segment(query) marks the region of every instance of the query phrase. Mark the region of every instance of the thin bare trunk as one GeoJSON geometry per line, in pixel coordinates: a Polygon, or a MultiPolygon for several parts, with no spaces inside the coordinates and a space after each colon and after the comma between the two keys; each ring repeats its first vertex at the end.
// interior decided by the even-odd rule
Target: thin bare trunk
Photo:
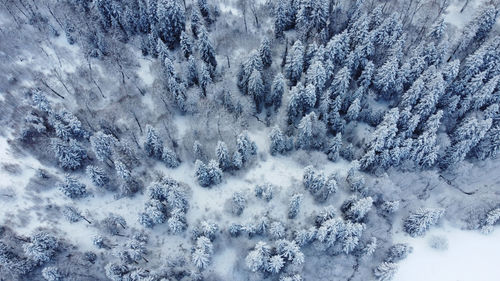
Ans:
{"type": "Polygon", "coordinates": [[[462,13],[465,9],[466,8],[470,1],[471,0],[466,0],[466,1],[463,7],[461,8],[460,13],[462,13]]]}

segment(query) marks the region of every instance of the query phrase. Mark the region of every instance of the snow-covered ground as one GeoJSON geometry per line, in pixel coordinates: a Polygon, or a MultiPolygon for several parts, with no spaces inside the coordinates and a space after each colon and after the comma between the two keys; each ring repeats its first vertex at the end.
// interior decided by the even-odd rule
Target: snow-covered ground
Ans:
{"type": "Polygon", "coordinates": [[[495,281],[500,279],[500,267],[497,265],[500,258],[500,229],[498,228],[487,236],[476,231],[468,231],[462,230],[449,226],[443,226],[445,227],[432,229],[423,237],[418,238],[400,237],[400,242],[406,242],[413,246],[413,253],[406,259],[399,263],[399,269],[393,281],[419,281],[423,280],[430,281],[495,281]],[[437,236],[446,238],[449,249],[435,249],[430,246],[430,241],[437,236]]]}

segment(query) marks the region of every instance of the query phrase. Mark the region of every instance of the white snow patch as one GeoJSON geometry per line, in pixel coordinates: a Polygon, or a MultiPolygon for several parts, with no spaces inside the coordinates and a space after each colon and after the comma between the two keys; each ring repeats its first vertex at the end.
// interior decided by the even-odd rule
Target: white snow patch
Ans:
{"type": "Polygon", "coordinates": [[[461,14],[460,11],[464,5],[464,1],[454,1],[447,9],[444,18],[445,22],[449,23],[456,26],[457,28],[461,29],[473,18],[479,7],[480,7],[487,1],[483,0],[474,0],[468,2],[467,6],[461,14]]]}
{"type": "Polygon", "coordinates": [[[238,251],[234,248],[226,248],[220,253],[218,253],[214,259],[213,264],[214,271],[218,274],[220,278],[223,278],[223,280],[235,280],[236,276],[235,275],[235,264],[238,258],[238,251]]]}
{"type": "Polygon", "coordinates": [[[152,61],[140,56],[138,58],[140,66],[137,73],[143,82],[149,86],[153,84],[155,77],[152,75],[151,68],[152,61]]]}
{"type": "Polygon", "coordinates": [[[394,281],[413,281],[428,280],[451,281],[493,281],[498,280],[500,273],[500,268],[497,261],[500,257],[500,230],[496,229],[492,234],[484,235],[476,231],[468,231],[462,230],[449,226],[444,227],[430,230],[425,237],[416,238],[402,237],[403,242],[410,243],[413,247],[413,253],[406,259],[400,262],[398,271],[395,276],[394,281]],[[428,240],[432,235],[437,235],[448,238],[448,250],[441,251],[434,249],[429,246],[428,240]]]}

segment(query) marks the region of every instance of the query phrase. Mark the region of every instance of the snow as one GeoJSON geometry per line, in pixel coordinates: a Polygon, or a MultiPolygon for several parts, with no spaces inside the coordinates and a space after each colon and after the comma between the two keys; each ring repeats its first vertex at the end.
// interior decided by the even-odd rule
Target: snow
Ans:
{"type": "Polygon", "coordinates": [[[400,262],[398,271],[393,281],[407,281],[428,280],[451,281],[492,281],[497,280],[500,275],[500,268],[497,261],[500,257],[500,229],[498,228],[487,236],[476,231],[467,231],[458,229],[451,226],[445,226],[441,228],[431,229],[425,237],[416,238],[402,237],[401,242],[406,242],[411,244],[414,249],[412,254],[406,259],[400,262]],[[446,237],[448,241],[448,250],[439,250],[431,248],[428,240],[435,235],[446,237]]]}
{"type": "Polygon", "coordinates": [[[236,261],[238,257],[238,253],[236,249],[232,248],[226,248],[214,259],[213,264],[214,271],[218,274],[220,278],[223,278],[223,280],[235,280],[236,276],[234,271],[236,261]]]}
{"type": "Polygon", "coordinates": [[[453,1],[448,8],[444,17],[445,22],[449,23],[456,26],[457,28],[461,29],[473,18],[479,7],[481,7],[487,0],[473,0],[468,2],[468,5],[461,14],[460,11],[464,5],[464,1],[453,1]]]}
{"type": "Polygon", "coordinates": [[[140,66],[137,72],[140,78],[146,85],[150,86],[153,84],[155,77],[152,73],[151,70],[152,61],[149,59],[145,57],[141,56],[137,56],[140,66]]]}

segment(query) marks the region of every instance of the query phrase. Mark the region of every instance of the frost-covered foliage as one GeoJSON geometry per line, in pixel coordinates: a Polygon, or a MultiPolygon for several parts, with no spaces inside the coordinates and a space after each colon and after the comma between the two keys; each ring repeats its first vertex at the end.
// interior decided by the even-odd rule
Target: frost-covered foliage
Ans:
{"type": "Polygon", "coordinates": [[[106,134],[101,131],[97,132],[97,133],[90,137],[90,141],[92,146],[92,148],[98,160],[103,161],[109,160],[112,154],[112,147],[114,140],[112,136],[106,134]]]}
{"type": "Polygon", "coordinates": [[[86,171],[87,176],[91,179],[92,183],[98,187],[103,188],[107,188],[110,180],[109,177],[103,169],[97,166],[96,166],[91,165],[87,166],[86,171]]]}
{"type": "Polygon", "coordinates": [[[327,200],[331,194],[336,193],[338,188],[337,184],[338,178],[336,174],[332,174],[327,177],[322,173],[317,171],[311,166],[307,166],[304,170],[303,180],[303,184],[305,189],[310,191],[311,194],[314,195],[315,199],[320,202],[323,202],[327,200]]]}
{"type": "Polygon", "coordinates": [[[486,234],[487,234],[493,231],[493,227],[500,219],[500,208],[496,208],[491,210],[487,213],[483,223],[483,226],[481,227],[481,231],[486,234]]]}
{"type": "Polygon", "coordinates": [[[270,201],[273,197],[273,193],[275,189],[275,186],[269,183],[264,183],[266,184],[260,184],[255,186],[255,196],[259,198],[261,198],[267,201],[270,201]]]}
{"type": "Polygon", "coordinates": [[[186,187],[171,178],[166,177],[151,184],[148,188],[149,201],[146,202],[144,212],[139,214],[139,222],[146,227],[150,227],[167,222],[170,231],[175,234],[184,231],[187,227],[185,215],[188,209],[188,197],[186,187]]]}
{"type": "Polygon", "coordinates": [[[149,156],[159,159],[161,159],[163,154],[163,142],[153,127],[147,124],[146,128],[147,136],[146,134],[146,139],[144,144],[144,148],[149,156]]]}
{"type": "Polygon", "coordinates": [[[345,217],[350,220],[357,222],[362,221],[366,215],[370,210],[373,204],[373,200],[371,197],[367,197],[358,199],[354,197],[346,200],[342,205],[341,209],[343,212],[345,217]]]}
{"type": "Polygon", "coordinates": [[[38,232],[30,237],[29,242],[23,245],[24,252],[27,257],[34,262],[39,265],[50,261],[59,249],[59,242],[57,238],[45,232],[38,232]]]}
{"type": "Polygon", "coordinates": [[[223,174],[222,170],[219,167],[219,163],[215,160],[211,159],[208,164],[204,164],[201,160],[196,160],[195,167],[195,176],[199,184],[204,187],[209,187],[221,183],[223,174]]]}
{"type": "Polygon", "coordinates": [[[246,201],[245,197],[242,193],[236,192],[234,193],[233,193],[231,201],[231,210],[234,215],[238,216],[242,213],[246,206],[246,201]]]}
{"type": "Polygon", "coordinates": [[[303,198],[303,194],[299,193],[295,193],[297,194],[292,195],[288,207],[288,218],[293,219],[298,215],[303,198]]]}
{"type": "Polygon", "coordinates": [[[292,139],[284,135],[283,134],[281,130],[276,125],[271,131],[269,135],[270,143],[270,151],[271,155],[283,154],[292,149],[292,139]]]}
{"type": "Polygon", "coordinates": [[[296,242],[282,239],[275,242],[275,247],[270,246],[265,242],[261,241],[257,242],[252,251],[249,252],[245,259],[247,267],[253,272],[266,272],[272,274],[278,274],[286,270],[284,269],[291,266],[298,266],[304,263],[304,256],[296,242]]]}
{"type": "Polygon", "coordinates": [[[359,244],[361,236],[366,225],[357,222],[345,221],[339,218],[331,218],[321,223],[317,230],[316,239],[323,250],[332,250],[335,252],[343,252],[348,254],[354,250],[359,244]]]}
{"type": "Polygon", "coordinates": [[[74,177],[69,174],[66,174],[65,177],[64,182],[59,185],[59,190],[65,195],[70,198],[74,199],[83,197],[87,194],[86,185],[80,182],[74,177]]]}
{"type": "Polygon", "coordinates": [[[409,245],[405,243],[400,243],[394,245],[390,247],[387,253],[386,261],[388,262],[395,263],[400,261],[406,258],[413,250],[413,248],[409,245]]]}
{"type": "Polygon", "coordinates": [[[411,213],[404,221],[404,230],[412,236],[420,236],[424,235],[426,231],[431,227],[429,226],[435,225],[444,214],[444,209],[438,208],[433,209],[431,208],[421,208],[411,213]]]}
{"type": "Polygon", "coordinates": [[[49,266],[51,267],[45,267],[42,271],[42,275],[45,280],[50,281],[59,281],[63,280],[63,276],[62,275],[57,267],[49,266]]]}
{"type": "Polygon", "coordinates": [[[68,142],[58,139],[52,139],[51,144],[52,148],[54,151],[55,155],[59,162],[59,165],[64,169],[74,170],[82,166],[82,162],[87,156],[86,150],[75,140],[71,138],[68,142]]]}
{"type": "Polygon", "coordinates": [[[397,264],[389,262],[383,262],[374,269],[374,275],[377,279],[375,280],[382,281],[388,281],[392,280],[397,270],[397,264]]]}

